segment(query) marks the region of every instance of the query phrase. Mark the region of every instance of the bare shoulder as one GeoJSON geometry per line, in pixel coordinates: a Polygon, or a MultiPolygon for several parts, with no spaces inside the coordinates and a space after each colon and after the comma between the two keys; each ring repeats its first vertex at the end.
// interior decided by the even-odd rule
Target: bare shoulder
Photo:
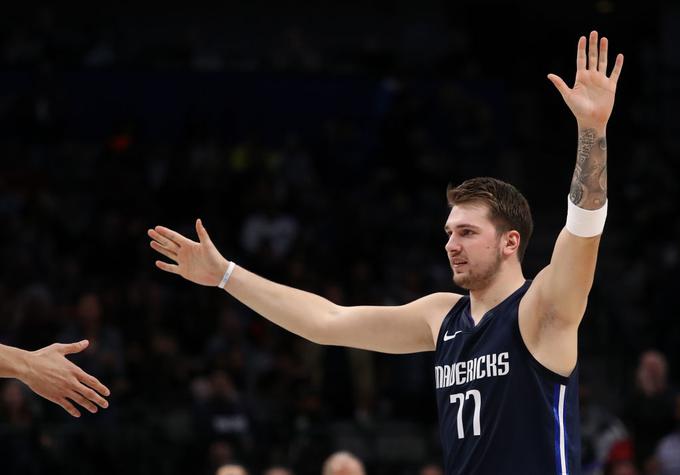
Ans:
{"type": "Polygon", "coordinates": [[[410,306],[416,307],[427,315],[440,313],[441,309],[447,311],[458,302],[462,295],[448,292],[437,292],[425,296],[408,304],[410,306]]]}
{"type": "Polygon", "coordinates": [[[448,292],[438,292],[426,296],[415,302],[421,302],[422,308],[422,314],[425,318],[432,334],[433,342],[436,342],[442,322],[449,311],[463,296],[459,294],[448,292]]]}
{"type": "Polygon", "coordinates": [[[425,319],[431,327],[433,322],[439,323],[450,309],[458,302],[462,295],[448,292],[437,292],[425,296],[411,302],[401,307],[407,314],[415,314],[425,319]]]}
{"type": "Polygon", "coordinates": [[[462,296],[463,295],[455,293],[449,292],[437,292],[428,295],[419,300],[421,300],[428,305],[437,306],[448,306],[449,308],[457,303],[462,296]]]}

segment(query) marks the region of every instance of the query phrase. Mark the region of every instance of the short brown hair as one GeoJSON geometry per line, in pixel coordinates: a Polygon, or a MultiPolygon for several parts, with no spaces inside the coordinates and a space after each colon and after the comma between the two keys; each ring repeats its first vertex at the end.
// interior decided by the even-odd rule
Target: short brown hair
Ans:
{"type": "Polygon", "coordinates": [[[518,250],[518,260],[522,262],[530,238],[533,231],[533,223],[529,204],[523,195],[512,185],[497,179],[488,177],[480,177],[467,180],[455,187],[450,184],[447,189],[448,206],[452,207],[458,204],[478,202],[486,205],[489,210],[489,217],[499,234],[512,230],[518,231],[520,235],[520,244],[518,250]]]}

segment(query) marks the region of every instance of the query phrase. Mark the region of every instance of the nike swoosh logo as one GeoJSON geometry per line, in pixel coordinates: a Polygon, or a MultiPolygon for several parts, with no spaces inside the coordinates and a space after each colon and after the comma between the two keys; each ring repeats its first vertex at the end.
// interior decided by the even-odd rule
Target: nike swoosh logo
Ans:
{"type": "Polygon", "coordinates": [[[446,341],[448,341],[454,339],[457,335],[458,334],[463,332],[461,331],[456,331],[453,335],[449,336],[447,331],[444,336],[443,340],[446,341]]]}

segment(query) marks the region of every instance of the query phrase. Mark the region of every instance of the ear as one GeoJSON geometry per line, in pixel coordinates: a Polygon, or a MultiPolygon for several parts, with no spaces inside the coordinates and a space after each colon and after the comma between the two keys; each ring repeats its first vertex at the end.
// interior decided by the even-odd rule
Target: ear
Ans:
{"type": "Polygon", "coordinates": [[[513,254],[518,252],[519,247],[521,239],[519,232],[515,230],[511,230],[504,234],[502,238],[502,251],[505,256],[509,256],[513,254]]]}

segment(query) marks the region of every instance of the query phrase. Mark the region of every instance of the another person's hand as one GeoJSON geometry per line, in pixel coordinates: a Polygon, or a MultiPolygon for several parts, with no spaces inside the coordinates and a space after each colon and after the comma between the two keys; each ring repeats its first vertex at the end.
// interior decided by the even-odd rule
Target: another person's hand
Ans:
{"type": "Polygon", "coordinates": [[[27,353],[27,364],[25,372],[20,378],[31,390],[43,397],[61,406],[70,414],[75,417],[80,417],[80,412],[72,402],[76,403],[93,413],[98,412],[98,407],[107,408],[109,403],[102,396],[110,396],[110,391],[98,379],[88,374],[66,358],[66,355],[81,352],[90,345],[87,339],[76,343],[66,344],[55,343],[39,350],[27,353]]]}
{"type": "Polygon", "coordinates": [[[577,68],[574,88],[569,88],[559,76],[552,74],[548,74],[548,79],[553,83],[576,118],[580,128],[600,128],[605,127],[613,109],[617,82],[622,68],[624,58],[622,54],[618,54],[611,75],[607,77],[607,65],[608,41],[606,37],[601,38],[598,49],[598,35],[596,31],[591,31],[589,40],[588,55],[586,55],[586,39],[583,35],[579,40],[577,51],[577,68]]]}
{"type": "Polygon", "coordinates": [[[193,241],[170,229],[160,226],[148,230],[148,236],[153,240],[149,243],[153,249],[177,263],[171,264],[161,261],[156,261],[156,266],[162,270],[177,274],[192,282],[207,286],[218,286],[229,264],[227,260],[221,255],[212,242],[200,219],[195,222],[199,242],[193,241]]]}

